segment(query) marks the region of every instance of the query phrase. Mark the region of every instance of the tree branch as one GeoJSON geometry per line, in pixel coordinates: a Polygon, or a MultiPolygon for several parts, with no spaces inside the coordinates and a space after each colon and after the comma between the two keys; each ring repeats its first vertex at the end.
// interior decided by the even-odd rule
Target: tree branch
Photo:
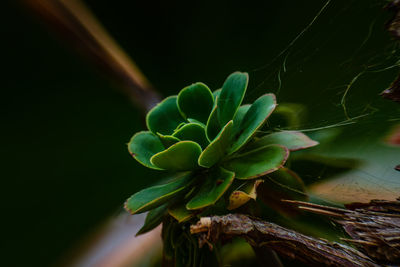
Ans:
{"type": "Polygon", "coordinates": [[[228,239],[237,236],[245,238],[248,243],[255,247],[262,247],[272,249],[281,255],[291,258],[300,260],[310,265],[345,266],[379,266],[367,256],[353,248],[342,244],[329,242],[325,240],[313,238],[285,228],[275,224],[255,219],[245,215],[233,214],[224,216],[202,217],[197,224],[191,226],[191,234],[199,234],[200,247],[207,243],[212,249],[212,243],[216,242],[220,239],[228,239]]]}

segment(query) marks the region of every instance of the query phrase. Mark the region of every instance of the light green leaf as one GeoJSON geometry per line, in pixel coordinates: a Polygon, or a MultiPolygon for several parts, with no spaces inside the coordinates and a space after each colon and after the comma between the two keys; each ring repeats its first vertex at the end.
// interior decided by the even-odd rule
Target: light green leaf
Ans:
{"type": "Polygon", "coordinates": [[[275,171],[282,167],[286,161],[289,155],[289,151],[286,147],[279,145],[269,145],[267,146],[261,147],[235,156],[224,163],[224,167],[229,170],[235,172],[237,179],[250,179],[258,177],[275,171]]]}
{"type": "Polygon", "coordinates": [[[233,125],[233,121],[229,121],[221,131],[217,137],[210,143],[200,155],[198,160],[198,164],[203,167],[209,168],[215,164],[223,158],[226,154],[230,144],[231,137],[233,125]]]}
{"type": "Polygon", "coordinates": [[[208,173],[203,184],[201,186],[199,190],[191,200],[187,203],[186,208],[189,210],[194,210],[203,208],[212,205],[217,202],[218,199],[222,196],[232,183],[235,176],[235,172],[228,171],[222,168],[216,168],[208,173]]]}
{"type": "Polygon", "coordinates": [[[178,107],[181,112],[186,118],[190,118],[195,119],[203,123],[206,123],[214,103],[213,95],[211,91],[205,84],[201,83],[196,83],[182,89],[178,95],[177,103],[178,107]]]}
{"type": "Polygon", "coordinates": [[[164,135],[169,135],[173,133],[173,132],[184,120],[178,108],[177,103],[177,96],[171,96],[166,98],[152,109],[149,112],[146,117],[146,122],[148,129],[154,133],[160,133],[164,135]]]}
{"type": "Polygon", "coordinates": [[[182,203],[174,205],[168,209],[168,213],[180,223],[184,222],[194,217],[196,214],[195,212],[187,210],[186,207],[186,205],[182,203]]]}
{"type": "Polygon", "coordinates": [[[172,145],[180,141],[182,141],[176,137],[169,135],[163,135],[159,133],[157,133],[158,136],[161,142],[165,148],[169,148],[172,145]]]}
{"type": "Polygon", "coordinates": [[[161,224],[164,217],[167,212],[168,205],[166,204],[156,208],[149,211],[146,217],[144,224],[140,230],[136,233],[136,236],[146,233],[154,229],[155,228],[160,224],[161,224]]]}
{"type": "Polygon", "coordinates": [[[265,122],[276,106],[276,99],[274,94],[265,94],[259,98],[253,103],[244,116],[239,126],[235,128],[234,138],[232,147],[229,153],[231,154],[235,152],[243,146],[255,133],[265,122]]]}
{"type": "Polygon", "coordinates": [[[205,148],[209,143],[208,139],[207,139],[204,127],[200,124],[196,123],[187,123],[187,124],[181,127],[181,128],[174,132],[173,136],[180,139],[181,140],[186,140],[193,141],[197,143],[203,148],[205,148]]]}
{"type": "Polygon", "coordinates": [[[180,176],[175,179],[167,184],[159,185],[147,188],[138,192],[133,195],[126,201],[124,206],[126,210],[132,214],[141,213],[152,209],[158,207],[162,205],[172,198],[177,196],[180,193],[186,188],[190,186],[193,179],[192,175],[189,173],[185,173],[183,174],[179,174],[180,176]]]}
{"type": "Polygon", "coordinates": [[[155,166],[150,162],[150,158],[154,155],[164,150],[165,149],[163,145],[158,137],[152,133],[148,131],[143,131],[137,133],[133,136],[128,144],[128,149],[131,155],[140,163],[145,166],[149,168],[158,169],[160,170],[160,168],[155,166]]]}
{"type": "Polygon", "coordinates": [[[160,168],[172,171],[183,171],[192,170],[199,167],[197,163],[198,158],[202,151],[200,145],[195,142],[191,141],[180,141],[167,149],[163,151],[158,153],[151,157],[150,162],[154,165],[160,168]]]}
{"type": "Polygon", "coordinates": [[[245,149],[255,149],[255,148],[271,144],[278,144],[282,145],[286,147],[291,151],[295,151],[315,146],[319,144],[318,142],[311,139],[306,135],[300,132],[294,131],[284,131],[280,132],[276,132],[262,137],[249,144],[245,149]]]}

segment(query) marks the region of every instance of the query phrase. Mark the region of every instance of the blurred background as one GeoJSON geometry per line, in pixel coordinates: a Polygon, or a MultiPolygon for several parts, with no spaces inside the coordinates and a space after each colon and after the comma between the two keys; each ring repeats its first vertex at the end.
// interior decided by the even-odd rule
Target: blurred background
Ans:
{"type": "MultiPolygon", "coordinates": [[[[250,82],[246,100],[251,101],[264,92],[277,93],[279,103],[296,103],[302,105],[298,127],[322,142],[313,154],[337,159],[337,166],[345,159],[353,159],[360,163],[344,172],[329,174],[329,181],[324,181],[328,167],[319,164],[319,169],[303,169],[302,173],[309,181],[309,190],[317,198],[338,202],[384,198],[392,199],[400,194],[400,173],[394,169],[400,162],[399,144],[388,140],[398,132],[400,104],[382,99],[379,93],[388,88],[399,72],[399,56],[398,45],[385,29],[385,24],[394,14],[383,8],[387,2],[375,0],[329,1],[211,1],[191,2],[86,0],[85,3],[110,34],[132,59],[162,97],[175,94],[186,85],[199,81],[206,83],[212,90],[219,89],[227,75],[236,70],[249,72],[250,82]]],[[[3,82],[2,99],[1,199],[2,261],[8,266],[46,266],[66,262],[80,244],[105,221],[120,213],[125,199],[147,185],[158,182],[159,174],[139,165],[128,153],[126,145],[132,135],[145,128],[143,110],[120,90],[117,78],[85,55],[76,43],[70,42],[71,37],[52,25],[27,1],[6,1],[1,18],[3,82]]]]}

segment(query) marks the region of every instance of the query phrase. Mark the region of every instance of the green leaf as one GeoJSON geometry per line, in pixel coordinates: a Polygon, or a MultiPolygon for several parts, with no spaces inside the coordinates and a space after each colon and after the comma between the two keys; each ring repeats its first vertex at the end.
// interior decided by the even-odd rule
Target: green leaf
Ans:
{"type": "Polygon", "coordinates": [[[216,102],[217,96],[218,98],[220,94],[222,89],[221,88],[216,90],[213,92],[214,101],[214,105],[216,102]]]}
{"type": "Polygon", "coordinates": [[[156,208],[149,211],[146,217],[144,224],[140,230],[136,233],[136,236],[146,233],[152,230],[162,223],[162,221],[167,211],[168,206],[169,205],[165,204],[161,206],[156,208]]]}
{"type": "Polygon", "coordinates": [[[178,174],[181,176],[166,184],[160,185],[147,188],[138,192],[133,195],[126,201],[124,206],[126,210],[132,214],[141,213],[152,209],[158,207],[162,205],[172,198],[176,197],[180,193],[186,188],[190,186],[193,179],[192,173],[186,173],[182,174],[178,174]]]}
{"type": "Polygon", "coordinates": [[[227,208],[228,210],[232,210],[238,208],[246,203],[251,199],[256,199],[257,195],[256,190],[260,183],[264,181],[261,179],[257,180],[255,180],[247,181],[238,188],[232,192],[229,198],[229,204],[227,208]]]}
{"type": "Polygon", "coordinates": [[[158,169],[160,170],[160,168],[155,166],[150,162],[150,158],[154,155],[164,150],[165,149],[163,145],[158,137],[152,133],[148,131],[143,131],[137,133],[133,136],[128,144],[128,149],[131,155],[140,163],[145,166],[149,168],[158,169]]]}
{"type": "Polygon", "coordinates": [[[164,135],[168,135],[173,133],[173,131],[177,128],[180,123],[184,122],[184,119],[181,114],[178,108],[177,103],[177,96],[171,96],[166,98],[152,109],[149,112],[146,117],[146,122],[148,129],[154,133],[160,133],[164,135]]]}
{"type": "Polygon", "coordinates": [[[229,121],[233,119],[238,109],[242,102],[247,87],[248,81],[248,73],[234,72],[226,79],[224,83],[220,93],[214,92],[219,97],[216,97],[216,103],[213,110],[210,115],[207,122],[207,136],[209,140],[213,140],[217,136],[220,131],[229,121]]]}
{"type": "Polygon", "coordinates": [[[235,127],[235,128],[239,127],[244,117],[251,106],[250,104],[247,104],[240,106],[238,110],[233,119],[235,127]]]}
{"type": "Polygon", "coordinates": [[[182,89],[178,95],[177,103],[179,109],[186,118],[192,118],[197,120],[203,123],[206,123],[214,103],[213,95],[211,91],[205,84],[201,83],[196,83],[182,89]]]}
{"type": "Polygon", "coordinates": [[[318,142],[311,139],[306,135],[300,132],[294,131],[283,131],[281,132],[276,132],[262,137],[249,144],[249,149],[267,145],[272,144],[278,144],[282,145],[286,147],[291,151],[295,151],[315,146],[319,144],[318,142]]]}
{"type": "Polygon", "coordinates": [[[191,141],[180,141],[167,149],[152,156],[150,160],[151,163],[156,166],[163,169],[173,171],[185,171],[194,169],[198,167],[197,160],[202,151],[200,145],[195,142],[191,141]]]}
{"type": "Polygon", "coordinates": [[[244,116],[240,124],[237,128],[235,126],[234,141],[232,147],[230,150],[230,154],[234,153],[244,145],[266,121],[270,114],[272,113],[276,106],[276,99],[274,94],[265,94],[259,98],[253,103],[244,116]]]}
{"type": "Polygon", "coordinates": [[[235,172],[237,179],[250,179],[258,177],[275,171],[282,167],[286,161],[289,155],[289,151],[286,147],[279,145],[269,145],[267,146],[261,147],[235,156],[224,163],[224,167],[229,170],[235,172]]]}
{"type": "Polygon", "coordinates": [[[218,117],[221,128],[227,124],[231,120],[232,120],[237,110],[241,104],[245,94],[247,88],[248,82],[248,73],[235,72],[228,76],[228,77],[224,83],[217,102],[218,110],[218,117]]]}
{"type": "Polygon", "coordinates": [[[187,203],[186,208],[190,210],[200,209],[214,204],[222,196],[232,183],[236,173],[220,168],[216,168],[208,173],[203,184],[201,186],[199,190],[191,200],[187,203]]]}
{"type": "Polygon", "coordinates": [[[161,142],[165,148],[169,148],[172,145],[180,141],[182,141],[176,137],[169,135],[163,135],[159,133],[157,133],[158,136],[161,142]]]}
{"type": "MultiPolygon", "coordinates": [[[[214,105],[214,106],[208,119],[206,126],[206,135],[209,141],[211,141],[215,139],[215,138],[219,133],[221,129],[218,119],[217,114],[218,114],[217,105],[214,105]]],[[[218,101],[218,97],[217,95],[217,99],[218,101]]]]}
{"type": "Polygon", "coordinates": [[[196,214],[195,212],[187,210],[186,207],[186,205],[182,203],[174,205],[168,209],[168,213],[180,223],[184,222],[194,217],[196,214]]]}
{"type": "Polygon", "coordinates": [[[197,143],[203,148],[205,148],[209,143],[205,133],[205,128],[201,124],[195,123],[187,123],[187,124],[181,127],[181,128],[174,132],[173,136],[180,139],[181,140],[186,140],[193,141],[197,143]]]}
{"type": "Polygon", "coordinates": [[[217,137],[209,144],[201,154],[198,159],[198,163],[200,166],[208,168],[212,166],[222,159],[225,156],[230,144],[231,136],[233,125],[233,121],[229,121],[221,131],[217,137]]]}

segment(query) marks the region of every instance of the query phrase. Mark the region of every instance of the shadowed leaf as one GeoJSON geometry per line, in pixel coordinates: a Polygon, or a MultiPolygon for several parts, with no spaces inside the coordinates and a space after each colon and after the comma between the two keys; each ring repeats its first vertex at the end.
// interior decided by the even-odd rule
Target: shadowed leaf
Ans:
{"type": "Polygon", "coordinates": [[[222,157],[226,155],[227,150],[230,144],[231,136],[233,125],[233,121],[230,121],[221,131],[219,135],[206,147],[199,157],[198,162],[200,166],[208,168],[212,166],[218,162],[222,157]]]}
{"type": "Polygon", "coordinates": [[[197,123],[188,123],[176,131],[174,132],[173,136],[180,139],[180,140],[184,140],[193,141],[197,143],[203,148],[205,148],[209,143],[206,136],[205,132],[205,128],[201,125],[197,123]]]}
{"type": "Polygon", "coordinates": [[[150,210],[146,217],[144,224],[140,230],[136,233],[136,236],[146,233],[152,230],[158,226],[160,224],[161,224],[165,214],[167,213],[167,208],[168,206],[169,205],[165,204],[157,208],[150,210]]]}
{"type": "Polygon", "coordinates": [[[181,140],[173,136],[169,135],[163,135],[159,133],[157,134],[161,142],[164,146],[165,148],[169,148],[172,145],[180,141],[182,141],[181,140]]]}
{"type": "Polygon", "coordinates": [[[217,201],[224,193],[228,189],[232,182],[235,176],[235,173],[226,170],[222,168],[218,168],[208,173],[208,174],[205,178],[205,182],[201,186],[199,190],[191,200],[187,203],[186,208],[189,210],[193,210],[203,208],[212,205],[217,202],[217,201]]]}

